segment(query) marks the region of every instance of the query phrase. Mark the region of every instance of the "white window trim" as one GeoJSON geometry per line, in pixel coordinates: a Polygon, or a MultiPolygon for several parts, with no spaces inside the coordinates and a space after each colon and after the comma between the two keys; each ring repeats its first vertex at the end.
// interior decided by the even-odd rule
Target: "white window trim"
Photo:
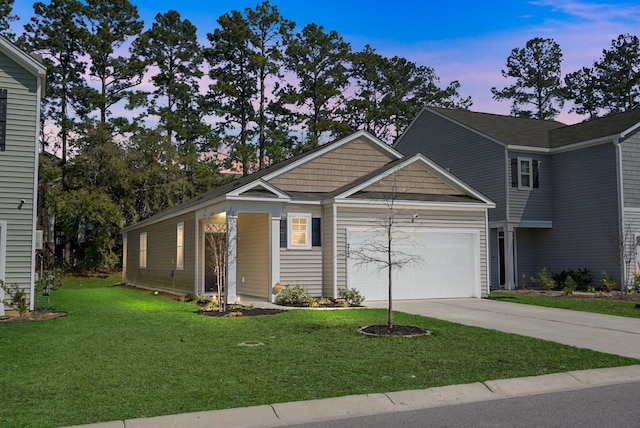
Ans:
{"type": "Polygon", "coordinates": [[[287,249],[312,249],[312,215],[309,213],[288,213],[287,216],[287,249]],[[306,233],[307,237],[306,241],[306,245],[300,245],[292,243],[293,232],[292,227],[294,218],[302,218],[306,219],[306,226],[307,224],[306,233]]]}
{"type": "Polygon", "coordinates": [[[518,190],[531,190],[533,187],[533,163],[531,158],[518,157],[517,160],[518,190]],[[522,180],[523,173],[521,169],[521,162],[527,162],[529,165],[529,171],[527,175],[529,176],[529,187],[522,184],[522,180]]]}
{"type": "Polygon", "coordinates": [[[139,236],[139,267],[141,268],[145,268],[147,267],[148,245],[148,241],[147,232],[141,232],[139,236]],[[142,246],[143,247],[142,243],[144,239],[144,253],[143,250],[142,246]]]}
{"type": "Polygon", "coordinates": [[[184,270],[184,222],[179,222],[176,227],[176,270],[184,270]]]}

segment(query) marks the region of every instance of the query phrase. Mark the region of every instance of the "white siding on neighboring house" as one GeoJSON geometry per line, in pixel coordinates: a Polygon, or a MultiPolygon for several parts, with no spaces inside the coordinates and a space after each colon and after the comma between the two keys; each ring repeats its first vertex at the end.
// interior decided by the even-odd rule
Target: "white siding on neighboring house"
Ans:
{"type": "Polygon", "coordinates": [[[624,203],[625,207],[634,208],[640,208],[640,135],[636,133],[624,140],[621,146],[622,154],[622,171],[624,203]]]}

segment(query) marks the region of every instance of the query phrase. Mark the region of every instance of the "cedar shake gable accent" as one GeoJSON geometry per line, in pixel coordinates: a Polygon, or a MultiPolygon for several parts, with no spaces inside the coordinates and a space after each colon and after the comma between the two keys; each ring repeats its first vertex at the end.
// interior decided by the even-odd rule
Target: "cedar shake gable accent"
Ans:
{"type": "Polygon", "coordinates": [[[396,158],[388,152],[382,150],[368,138],[360,137],[353,140],[312,160],[270,180],[269,183],[285,191],[306,192],[331,192],[342,187],[390,162],[396,158]]]}
{"type": "MultiPolygon", "coordinates": [[[[286,184],[281,187],[277,179],[282,176],[286,177],[291,172],[295,173],[290,177],[301,178],[295,172],[306,167],[306,163],[313,163],[314,168],[320,165],[331,165],[331,161],[344,161],[346,153],[353,155],[352,162],[365,164],[359,176],[377,168],[379,163],[386,163],[402,156],[399,152],[364,131],[360,131],[350,136],[333,141],[292,157],[276,164],[237,179],[208,191],[200,195],[132,225],[122,229],[122,233],[159,221],[176,216],[188,210],[226,196],[235,190],[261,179],[265,181],[270,185],[288,195],[307,194],[306,199],[310,199],[309,193],[320,195],[336,188],[335,176],[340,173],[335,171],[324,174],[319,173],[302,188],[287,185],[287,180],[281,180],[286,184]],[[343,152],[342,147],[349,147],[353,141],[359,143],[343,152]],[[367,165],[362,160],[373,160],[373,165],[367,165]],[[330,185],[323,184],[318,180],[330,180],[330,185]],[[335,151],[338,155],[330,155],[335,151]],[[310,183],[317,186],[309,186],[310,183]]],[[[337,169],[344,170],[342,165],[337,169]]],[[[319,200],[323,198],[315,199],[315,195],[312,200],[319,200]]],[[[338,182],[344,178],[337,178],[338,182]]]]}

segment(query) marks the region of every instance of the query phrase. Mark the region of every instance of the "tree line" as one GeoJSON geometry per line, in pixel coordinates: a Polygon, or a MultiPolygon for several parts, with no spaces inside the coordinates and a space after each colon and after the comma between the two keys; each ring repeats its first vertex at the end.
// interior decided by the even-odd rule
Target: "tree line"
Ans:
{"type": "Polygon", "coordinates": [[[194,25],[174,10],[158,14],[146,28],[135,5],[127,0],[55,0],[33,3],[33,13],[18,38],[11,30],[13,0],[0,0],[0,32],[26,51],[40,56],[48,69],[46,96],[42,104],[40,225],[51,240],[53,227],[65,265],[82,269],[110,267],[118,263],[119,228],[155,214],[235,177],[229,171],[245,175],[362,128],[391,143],[425,104],[467,109],[472,99],[460,96],[458,81],[442,86],[434,70],[400,57],[382,57],[370,45],[356,53],[340,34],[312,23],[297,31],[295,23],[281,15],[276,6],[266,1],[240,11],[235,9],[219,17],[201,45],[194,25]]]}
{"type": "MultiPolygon", "coordinates": [[[[12,11],[14,0],[0,0],[0,33],[28,52],[39,55],[48,69],[46,96],[42,103],[39,227],[58,244],[59,263],[78,269],[110,268],[119,264],[119,228],[151,216],[235,177],[230,173],[247,174],[357,130],[366,130],[391,144],[425,105],[462,109],[471,107],[472,99],[461,95],[458,80],[442,85],[434,69],[398,56],[384,57],[369,45],[355,52],[340,34],[313,23],[299,28],[268,1],[221,15],[200,43],[195,26],[173,9],[159,14],[146,26],[129,0],[55,0],[33,3],[33,13],[19,36],[11,32],[11,23],[19,19],[12,11]]],[[[554,39],[535,38],[510,53],[503,76],[514,83],[502,89],[491,88],[495,99],[512,101],[512,115],[550,119],[557,117],[565,102],[572,102],[572,111],[590,118],[635,108],[640,92],[638,37],[622,34],[593,66],[561,76],[562,52],[554,39]]]]}
{"type": "Polygon", "coordinates": [[[551,38],[534,38],[526,42],[525,47],[513,49],[507,59],[506,69],[501,72],[505,78],[516,79],[513,84],[502,89],[492,88],[493,98],[500,101],[509,99],[512,103],[511,115],[541,119],[554,119],[561,111],[566,101],[572,104],[569,111],[586,116],[586,120],[636,109],[640,104],[640,42],[637,36],[629,34],[621,34],[611,42],[611,47],[602,50],[602,56],[593,62],[591,66],[584,66],[578,70],[562,75],[561,68],[563,55],[559,44],[551,38]]]}

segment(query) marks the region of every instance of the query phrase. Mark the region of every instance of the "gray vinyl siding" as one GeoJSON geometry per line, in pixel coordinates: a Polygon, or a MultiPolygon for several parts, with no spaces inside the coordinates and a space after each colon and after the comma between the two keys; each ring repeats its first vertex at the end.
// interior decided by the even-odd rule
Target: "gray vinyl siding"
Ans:
{"type": "Polygon", "coordinates": [[[489,221],[495,221],[506,220],[506,186],[505,181],[506,171],[504,147],[450,121],[428,111],[424,111],[405,132],[395,148],[404,154],[409,156],[419,152],[495,202],[497,207],[489,211],[489,221]]]}
{"type": "Polygon", "coordinates": [[[636,236],[640,236],[640,209],[636,208],[625,209],[624,217],[625,225],[624,229],[625,239],[627,246],[627,257],[630,262],[629,267],[628,278],[632,279],[631,272],[640,272],[640,265],[636,261],[640,256],[640,254],[636,254],[637,248],[636,236]]]}
{"type": "Polygon", "coordinates": [[[536,237],[536,270],[546,267],[555,272],[570,269],[588,268],[598,281],[600,271],[605,270],[612,277],[619,281],[619,271],[607,231],[618,228],[617,169],[614,144],[604,144],[579,150],[556,154],[552,158],[552,172],[551,177],[554,184],[553,203],[553,229],[545,231],[540,230],[536,237]]]}
{"type": "Polygon", "coordinates": [[[333,233],[334,218],[333,217],[333,205],[328,205],[323,207],[322,212],[322,238],[323,260],[323,289],[322,293],[324,296],[333,297],[334,291],[334,256],[333,233]]]}
{"type": "Polygon", "coordinates": [[[238,214],[237,227],[237,294],[265,298],[269,298],[270,256],[270,215],[266,213],[248,213],[242,212],[238,214]]]}
{"type": "Polygon", "coordinates": [[[551,163],[548,156],[542,155],[535,155],[512,152],[510,152],[508,163],[508,178],[507,183],[509,191],[509,222],[532,221],[552,221],[552,186],[550,177],[551,173],[551,163]],[[510,158],[527,158],[538,161],[538,175],[539,187],[528,190],[520,190],[516,187],[511,186],[512,180],[510,162],[510,158]]]}
{"type": "MultiPolygon", "coordinates": [[[[315,296],[319,296],[323,295],[323,249],[325,245],[324,235],[322,246],[309,249],[294,249],[280,248],[280,282],[284,285],[292,285],[299,284],[305,288],[308,294],[315,296]]],[[[321,206],[305,205],[299,206],[287,206],[286,210],[287,216],[291,213],[310,213],[313,217],[320,218],[322,214],[321,206]]]]}
{"type": "MultiPolygon", "coordinates": [[[[413,209],[404,213],[399,213],[399,223],[410,224],[413,214],[418,214],[418,218],[413,221],[416,228],[453,229],[466,229],[479,232],[481,283],[481,292],[484,296],[488,291],[486,240],[485,215],[484,211],[472,212],[461,212],[445,210],[426,210],[413,209]]],[[[347,229],[356,227],[374,230],[380,229],[378,218],[383,214],[383,210],[372,208],[338,207],[337,239],[337,256],[338,288],[344,288],[347,284],[347,257],[346,245],[347,229]]]]}
{"type": "Polygon", "coordinates": [[[625,207],[636,208],[640,208],[640,133],[635,133],[624,141],[621,145],[622,155],[622,173],[624,194],[624,203],[625,207]]]}
{"type": "Polygon", "coordinates": [[[28,294],[30,294],[33,267],[32,262],[33,249],[32,245],[34,225],[33,218],[35,206],[34,181],[36,159],[37,119],[38,115],[37,108],[38,103],[37,94],[38,82],[35,76],[10,59],[4,54],[0,52],[0,89],[7,89],[6,150],[0,152],[0,221],[7,221],[7,231],[4,281],[10,285],[16,284],[28,294]],[[25,200],[24,206],[18,208],[21,199],[25,200]]]}
{"type": "Polygon", "coordinates": [[[188,213],[181,216],[133,229],[127,230],[127,267],[125,283],[145,288],[161,290],[179,294],[193,293],[195,289],[195,237],[196,225],[194,213],[188,213]],[[176,270],[177,240],[177,224],[184,221],[184,270],[176,270]],[[140,249],[140,235],[143,231],[147,233],[147,261],[146,268],[141,268],[139,263],[140,249]]]}
{"type": "Polygon", "coordinates": [[[535,276],[536,271],[534,262],[535,258],[534,254],[535,250],[535,237],[537,229],[517,228],[516,233],[517,269],[518,276],[517,281],[517,287],[522,287],[524,281],[525,286],[532,285],[530,278],[535,276]]]}

